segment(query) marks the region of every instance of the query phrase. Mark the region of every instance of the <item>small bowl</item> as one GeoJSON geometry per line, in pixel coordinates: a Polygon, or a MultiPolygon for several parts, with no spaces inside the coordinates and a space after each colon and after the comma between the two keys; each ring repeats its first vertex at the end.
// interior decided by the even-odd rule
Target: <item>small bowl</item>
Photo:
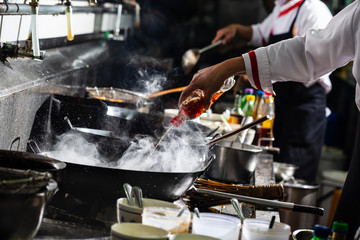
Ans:
{"type": "Polygon", "coordinates": [[[127,198],[119,198],[117,201],[117,219],[119,223],[126,222],[138,223],[142,223],[142,216],[141,216],[144,207],[164,207],[175,208],[179,209],[181,208],[177,205],[173,203],[156,199],[146,198],[143,199],[143,208],[141,208],[140,208],[136,205],[131,206],[128,202],[127,198]]]}
{"type": "Polygon", "coordinates": [[[113,224],[111,227],[111,240],[132,240],[139,239],[145,240],[143,239],[160,240],[167,240],[169,236],[169,233],[165,230],[160,228],[139,224],[141,223],[116,223],[118,224],[113,224]]]}

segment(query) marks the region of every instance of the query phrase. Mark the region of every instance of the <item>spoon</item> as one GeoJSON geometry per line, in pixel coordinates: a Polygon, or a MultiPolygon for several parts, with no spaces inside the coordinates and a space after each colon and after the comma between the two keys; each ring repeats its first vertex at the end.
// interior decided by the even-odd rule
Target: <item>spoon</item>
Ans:
{"type": "Polygon", "coordinates": [[[177,216],[178,217],[180,217],[184,212],[187,208],[185,205],[179,212],[177,216]]]}
{"type": "Polygon", "coordinates": [[[221,44],[221,40],[218,40],[218,41],[203,48],[199,49],[190,49],[186,51],[182,57],[182,67],[185,74],[188,74],[193,68],[197,63],[200,57],[200,54],[204,52],[221,44]]]}
{"type": "Polygon", "coordinates": [[[199,219],[200,217],[200,213],[198,208],[196,206],[194,209],[194,212],[199,219]]]}
{"type": "Polygon", "coordinates": [[[242,225],[243,223],[243,222],[245,218],[245,217],[242,211],[242,208],[241,208],[239,203],[237,199],[235,198],[234,198],[230,199],[230,200],[232,204],[232,205],[237,213],[239,218],[240,218],[241,222],[242,225]]]}
{"type": "Polygon", "coordinates": [[[140,187],[136,186],[135,185],[132,189],[135,197],[135,200],[136,204],[140,207],[138,208],[143,208],[143,198],[142,189],[140,187]]]}
{"type": "Polygon", "coordinates": [[[132,186],[130,184],[126,183],[124,183],[123,186],[125,192],[129,205],[133,206],[134,205],[133,196],[132,198],[133,194],[132,186]]]}

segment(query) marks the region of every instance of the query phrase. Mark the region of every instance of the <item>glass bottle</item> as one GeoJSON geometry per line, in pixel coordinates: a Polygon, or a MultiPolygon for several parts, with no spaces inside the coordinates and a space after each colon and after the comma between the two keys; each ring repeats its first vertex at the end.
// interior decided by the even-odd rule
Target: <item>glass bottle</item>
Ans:
{"type": "MultiPolygon", "coordinates": [[[[176,127],[177,127],[181,126],[184,121],[193,119],[199,116],[205,111],[204,104],[204,91],[200,89],[196,89],[180,104],[180,108],[178,114],[174,117],[171,120],[172,125],[176,127]]],[[[215,93],[212,98],[210,106],[225,92],[232,88],[236,82],[234,76],[233,76],[225,80],[225,81],[223,85],[218,92],[215,93]]]]}
{"type": "Polygon", "coordinates": [[[275,105],[273,96],[269,93],[265,93],[264,98],[264,102],[260,105],[259,106],[258,110],[257,119],[262,117],[268,114],[270,118],[257,126],[256,135],[255,139],[253,143],[256,145],[266,146],[270,146],[270,141],[261,141],[261,139],[266,139],[273,138],[273,130],[272,132],[275,115],[275,105]]]}
{"type": "Polygon", "coordinates": [[[230,112],[230,116],[228,121],[229,123],[240,124],[244,116],[244,114],[240,106],[241,104],[241,92],[239,91],[237,91],[234,102],[234,105],[230,112]]]}
{"type": "Polygon", "coordinates": [[[346,240],[346,236],[348,231],[348,225],[347,223],[339,222],[334,221],[332,227],[332,231],[333,231],[331,240],[346,240]]]}

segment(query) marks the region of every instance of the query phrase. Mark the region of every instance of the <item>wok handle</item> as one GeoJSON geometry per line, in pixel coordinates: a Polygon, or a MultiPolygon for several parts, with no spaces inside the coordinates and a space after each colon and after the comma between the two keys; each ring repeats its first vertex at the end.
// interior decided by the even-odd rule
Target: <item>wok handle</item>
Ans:
{"type": "Polygon", "coordinates": [[[294,204],[292,211],[295,212],[309,213],[314,214],[321,216],[323,216],[324,212],[324,209],[322,208],[310,206],[297,204],[294,204]]]}
{"type": "Polygon", "coordinates": [[[202,194],[208,194],[224,198],[229,198],[227,199],[235,198],[239,200],[240,201],[260,206],[270,207],[278,209],[281,209],[285,211],[292,211],[310,213],[314,214],[323,215],[325,209],[304,205],[300,205],[289,202],[276,201],[272,200],[265,199],[246,196],[235,194],[206,189],[202,189],[194,187],[195,191],[202,194]]]}

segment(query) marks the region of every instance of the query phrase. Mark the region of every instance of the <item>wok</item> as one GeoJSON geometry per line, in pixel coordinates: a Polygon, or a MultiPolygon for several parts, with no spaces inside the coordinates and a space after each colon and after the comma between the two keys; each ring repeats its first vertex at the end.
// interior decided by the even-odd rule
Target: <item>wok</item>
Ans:
{"type": "MultiPolygon", "coordinates": [[[[148,171],[128,170],[108,167],[104,167],[80,164],[70,162],[66,162],[66,168],[61,173],[61,180],[59,184],[61,189],[73,196],[85,202],[92,202],[100,200],[104,202],[112,202],[121,197],[126,196],[123,187],[123,183],[128,183],[133,186],[137,186],[142,189],[144,197],[170,201],[177,199],[191,187],[198,177],[202,175],[214,158],[212,154],[204,163],[202,169],[191,172],[158,172],[148,171]]],[[[55,152],[41,152],[40,155],[52,156],[55,152]]]]}

